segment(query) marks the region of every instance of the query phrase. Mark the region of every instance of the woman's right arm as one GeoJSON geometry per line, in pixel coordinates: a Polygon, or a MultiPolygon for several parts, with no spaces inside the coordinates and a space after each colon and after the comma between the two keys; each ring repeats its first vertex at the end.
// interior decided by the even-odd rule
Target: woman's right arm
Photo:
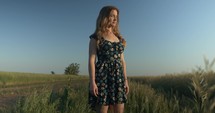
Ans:
{"type": "Polygon", "coordinates": [[[91,94],[95,95],[96,97],[98,93],[98,89],[95,81],[95,69],[96,55],[97,46],[96,42],[97,41],[93,38],[90,39],[89,48],[89,58],[88,67],[90,79],[90,90],[91,94]]]}

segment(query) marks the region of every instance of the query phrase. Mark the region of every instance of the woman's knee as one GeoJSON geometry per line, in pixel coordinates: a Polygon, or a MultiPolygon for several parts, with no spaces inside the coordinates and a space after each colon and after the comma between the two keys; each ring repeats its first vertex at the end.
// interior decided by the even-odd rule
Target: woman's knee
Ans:
{"type": "Polygon", "coordinates": [[[96,112],[99,113],[107,113],[108,111],[108,106],[106,105],[97,105],[96,108],[96,112]]]}
{"type": "Polygon", "coordinates": [[[124,104],[115,104],[114,107],[114,113],[123,113],[124,111],[124,104]]]}

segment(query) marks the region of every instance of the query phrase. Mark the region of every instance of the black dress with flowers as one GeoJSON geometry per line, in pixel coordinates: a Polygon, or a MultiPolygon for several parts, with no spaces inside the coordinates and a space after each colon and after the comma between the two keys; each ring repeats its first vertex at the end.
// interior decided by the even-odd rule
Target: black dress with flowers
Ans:
{"type": "MultiPolygon", "coordinates": [[[[95,79],[98,89],[98,96],[96,97],[89,92],[89,104],[94,108],[96,104],[103,105],[112,105],[117,104],[126,103],[127,99],[125,92],[125,86],[124,82],[125,82],[123,73],[123,69],[121,61],[121,53],[123,53],[124,49],[124,47],[121,40],[118,42],[111,42],[103,38],[102,37],[100,41],[99,39],[99,43],[97,49],[97,57],[98,59],[95,66],[95,79]]],[[[93,38],[97,40],[97,39],[96,35],[91,35],[90,38],[93,38]]]]}

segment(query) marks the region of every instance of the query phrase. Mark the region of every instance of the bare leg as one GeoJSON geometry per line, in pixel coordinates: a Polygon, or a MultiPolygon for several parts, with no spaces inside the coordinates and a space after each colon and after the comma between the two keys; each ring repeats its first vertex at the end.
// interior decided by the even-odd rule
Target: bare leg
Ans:
{"type": "Polygon", "coordinates": [[[113,105],[109,105],[109,113],[114,113],[114,109],[113,105]]]}
{"type": "Polygon", "coordinates": [[[114,113],[123,113],[124,111],[124,104],[115,104],[114,107],[114,113]]]}
{"type": "Polygon", "coordinates": [[[107,113],[108,111],[108,106],[106,105],[97,105],[96,108],[96,113],[107,113]]]}

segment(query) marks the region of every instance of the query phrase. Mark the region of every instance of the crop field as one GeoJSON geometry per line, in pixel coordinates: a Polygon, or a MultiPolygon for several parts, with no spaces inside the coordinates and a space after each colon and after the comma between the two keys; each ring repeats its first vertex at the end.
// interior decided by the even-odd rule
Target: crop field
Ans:
{"type": "MultiPolygon", "coordinates": [[[[88,76],[62,75],[52,75],[24,73],[18,73],[0,72],[0,112],[4,113],[95,113],[89,108],[88,101],[88,76]]],[[[125,104],[125,113],[215,113],[215,72],[207,72],[203,70],[199,69],[192,73],[161,75],[163,76],[129,76],[129,81],[130,91],[128,95],[128,103],[125,104]]]]}
{"type": "MultiPolygon", "coordinates": [[[[18,105],[19,105],[19,102],[25,98],[27,98],[32,95],[42,94],[48,91],[52,91],[53,92],[65,87],[69,84],[73,85],[77,84],[82,81],[86,81],[87,78],[73,75],[61,75],[41,74],[25,73],[5,72],[0,72],[0,113],[11,113],[15,112],[20,113],[28,113],[24,111],[23,112],[16,110],[18,105]]],[[[36,113],[36,111],[32,111],[30,112],[35,112],[36,113]]]]}

